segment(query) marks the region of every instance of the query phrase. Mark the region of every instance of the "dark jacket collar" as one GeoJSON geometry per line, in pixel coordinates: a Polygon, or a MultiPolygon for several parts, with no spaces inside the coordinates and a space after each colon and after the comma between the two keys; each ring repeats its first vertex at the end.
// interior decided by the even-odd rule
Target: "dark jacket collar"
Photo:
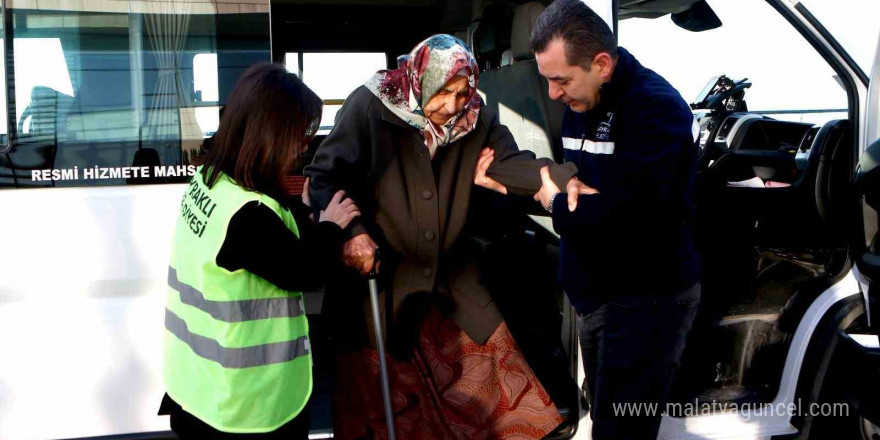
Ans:
{"type": "Polygon", "coordinates": [[[627,82],[628,79],[638,65],[638,61],[624,48],[618,46],[618,57],[617,64],[613,73],[610,81],[602,86],[601,92],[601,101],[604,102],[615,99],[619,94],[627,82]]]}

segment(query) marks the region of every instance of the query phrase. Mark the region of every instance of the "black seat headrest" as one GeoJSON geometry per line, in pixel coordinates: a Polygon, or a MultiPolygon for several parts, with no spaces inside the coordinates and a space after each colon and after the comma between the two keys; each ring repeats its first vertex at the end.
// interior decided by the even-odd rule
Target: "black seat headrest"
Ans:
{"type": "Polygon", "coordinates": [[[514,12],[510,7],[502,3],[495,2],[486,6],[481,16],[479,24],[474,34],[474,49],[475,55],[482,69],[499,67],[502,53],[511,47],[510,39],[514,12]]]}

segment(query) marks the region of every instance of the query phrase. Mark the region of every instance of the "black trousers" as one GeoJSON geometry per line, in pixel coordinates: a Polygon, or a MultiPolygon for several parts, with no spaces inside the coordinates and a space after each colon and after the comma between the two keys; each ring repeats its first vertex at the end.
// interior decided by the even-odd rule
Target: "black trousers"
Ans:
{"type": "Polygon", "coordinates": [[[220,431],[205,423],[183,409],[166,394],[163,399],[160,410],[160,415],[166,414],[170,415],[170,426],[173,432],[182,440],[194,439],[225,440],[267,440],[274,439],[297,440],[307,440],[310,427],[310,404],[306,404],[302,411],[293,419],[272,432],[249,434],[237,434],[220,431]]]}
{"type": "Polygon", "coordinates": [[[591,314],[578,317],[579,332],[593,422],[592,439],[597,440],[619,439],[634,440],[656,440],[668,396],[670,384],[681,359],[687,335],[693,323],[700,300],[700,284],[697,284],[676,294],[659,297],[643,296],[626,296],[607,301],[591,314]]]}

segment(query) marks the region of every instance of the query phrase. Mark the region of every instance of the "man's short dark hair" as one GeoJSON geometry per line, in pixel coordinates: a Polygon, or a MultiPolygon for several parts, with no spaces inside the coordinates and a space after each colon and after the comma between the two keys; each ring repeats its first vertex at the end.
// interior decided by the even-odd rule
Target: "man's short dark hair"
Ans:
{"type": "Polygon", "coordinates": [[[537,54],[546,50],[551,41],[557,38],[561,38],[565,45],[566,62],[571,65],[579,65],[589,71],[593,58],[599,53],[608,52],[613,58],[617,58],[617,47],[616,38],[604,20],[581,0],[556,0],[540,15],[533,29],[530,40],[530,49],[537,54]]]}

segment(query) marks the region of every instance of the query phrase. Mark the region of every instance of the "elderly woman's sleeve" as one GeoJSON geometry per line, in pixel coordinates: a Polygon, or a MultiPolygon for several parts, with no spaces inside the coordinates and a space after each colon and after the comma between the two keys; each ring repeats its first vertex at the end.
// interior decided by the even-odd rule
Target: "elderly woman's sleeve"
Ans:
{"type": "Polygon", "coordinates": [[[534,195],[542,186],[539,170],[545,166],[550,166],[550,174],[552,179],[560,189],[564,190],[569,180],[577,174],[577,168],[573,163],[558,164],[548,158],[537,158],[533,152],[525,150],[519,150],[513,137],[508,128],[500,124],[497,114],[493,114],[486,146],[493,148],[495,152],[494,160],[487,171],[487,175],[505,186],[510,194],[525,195],[534,195]]]}
{"type": "MultiPolygon", "coordinates": [[[[363,214],[372,206],[371,199],[361,192],[368,171],[371,145],[367,112],[373,95],[366,88],[358,88],[350,95],[337,114],[334,128],[318,148],[311,164],[305,168],[304,174],[310,178],[309,195],[311,200],[312,208],[316,211],[325,209],[335,193],[339,190],[344,190],[347,196],[353,199],[363,214]]],[[[357,217],[345,231],[352,237],[368,231],[357,217]]]]}

